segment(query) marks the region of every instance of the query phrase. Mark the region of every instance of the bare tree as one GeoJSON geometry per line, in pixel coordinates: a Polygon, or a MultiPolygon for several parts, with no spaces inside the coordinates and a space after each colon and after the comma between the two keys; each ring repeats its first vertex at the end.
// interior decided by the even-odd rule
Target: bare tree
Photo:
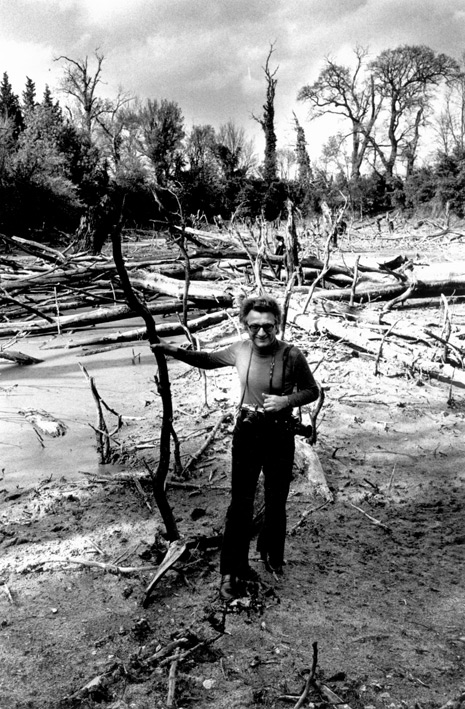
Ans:
{"type": "Polygon", "coordinates": [[[236,168],[241,172],[243,176],[246,176],[255,170],[257,163],[257,157],[255,153],[255,148],[253,140],[247,140],[243,126],[239,127],[231,120],[225,124],[221,125],[217,133],[216,140],[217,144],[225,146],[233,157],[236,164],[236,168]]]}
{"type": "Polygon", "coordinates": [[[74,99],[81,122],[81,126],[91,141],[94,124],[105,114],[111,112],[113,106],[111,101],[103,99],[98,96],[97,90],[101,81],[102,67],[105,57],[97,49],[94,53],[95,66],[92,67],[88,56],[82,59],[74,59],[61,54],[55,61],[64,61],[64,73],[61,83],[61,89],[65,94],[74,99]]]}
{"type": "Polygon", "coordinates": [[[95,119],[98,126],[96,133],[96,139],[103,155],[108,159],[114,170],[116,170],[122,159],[122,147],[124,140],[124,136],[126,125],[122,108],[132,101],[133,98],[120,89],[115,100],[107,103],[107,110],[99,114],[95,119]]]}
{"type": "Polygon", "coordinates": [[[442,151],[447,155],[456,150],[462,153],[465,149],[465,52],[461,58],[461,72],[447,83],[442,106],[442,110],[436,122],[436,131],[439,137],[442,151]]]}
{"type": "Polygon", "coordinates": [[[310,106],[310,119],[320,118],[328,114],[333,114],[348,119],[351,125],[351,130],[348,135],[351,139],[351,177],[357,179],[360,175],[361,167],[367,151],[370,146],[370,141],[375,123],[381,109],[382,97],[377,94],[371,77],[365,74],[366,60],[368,53],[368,49],[357,46],[354,51],[355,59],[355,66],[353,70],[346,66],[340,65],[328,58],[325,65],[318,78],[313,84],[304,86],[298,93],[298,100],[308,102],[310,106]]]}
{"type": "Polygon", "coordinates": [[[289,148],[284,148],[277,151],[277,166],[280,178],[287,181],[293,179],[293,175],[294,169],[297,163],[297,158],[294,150],[289,148]]]}
{"type": "Polygon", "coordinates": [[[424,45],[415,46],[405,45],[392,50],[384,50],[370,65],[375,87],[386,106],[386,145],[371,137],[371,142],[379,157],[388,177],[392,177],[399,156],[403,154],[406,158],[408,171],[412,170],[416,156],[421,126],[424,124],[433,99],[435,89],[445,80],[451,79],[459,73],[459,65],[455,60],[444,54],[438,54],[424,45]]]}

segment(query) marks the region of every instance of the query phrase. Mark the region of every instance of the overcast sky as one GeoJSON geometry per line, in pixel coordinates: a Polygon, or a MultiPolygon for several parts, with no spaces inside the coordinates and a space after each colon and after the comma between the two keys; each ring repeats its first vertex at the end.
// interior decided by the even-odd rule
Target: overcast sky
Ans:
{"type": "Polygon", "coordinates": [[[231,119],[251,137],[260,136],[262,131],[250,115],[261,115],[266,89],[263,68],[271,43],[276,44],[270,65],[272,69],[279,65],[275,107],[279,147],[294,142],[292,111],[296,112],[305,129],[312,154],[320,134],[306,121],[307,109],[295,99],[300,88],[316,79],[326,56],[348,64],[353,48],[358,44],[368,48],[373,57],[384,49],[406,44],[423,44],[459,59],[465,49],[465,0],[0,0],[0,73],[7,72],[15,93],[21,95],[27,75],[35,82],[40,97],[47,82],[53,92],[59,84],[60,64],[53,60],[62,54],[78,60],[98,49],[105,55],[102,92],[114,96],[120,87],[133,96],[156,99],[165,98],[179,103],[187,126],[210,123],[216,128],[231,119]]]}

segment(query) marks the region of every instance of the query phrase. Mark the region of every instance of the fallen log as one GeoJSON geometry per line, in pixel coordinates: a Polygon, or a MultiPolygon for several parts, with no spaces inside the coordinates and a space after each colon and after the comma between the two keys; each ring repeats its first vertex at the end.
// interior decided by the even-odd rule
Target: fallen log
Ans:
{"type": "Polygon", "coordinates": [[[217,232],[211,232],[203,230],[196,229],[191,227],[180,227],[175,224],[175,229],[180,231],[184,230],[187,235],[191,235],[199,237],[208,241],[218,241],[230,244],[235,241],[234,235],[229,231],[227,236],[218,234],[217,232]]]}
{"type": "MultiPolygon", "coordinates": [[[[72,329],[79,327],[88,327],[107,322],[127,319],[135,317],[134,311],[128,305],[120,305],[109,308],[98,308],[76,315],[60,316],[47,319],[49,323],[45,324],[35,321],[26,321],[9,322],[5,324],[0,324],[0,337],[11,336],[22,330],[27,330],[29,335],[50,333],[57,330],[72,329]]],[[[170,314],[182,311],[182,304],[178,300],[161,303],[153,303],[146,306],[151,314],[170,314]]],[[[195,307],[192,302],[188,306],[190,310],[195,307]]]]}
{"type": "MultiPolygon", "coordinates": [[[[130,273],[130,280],[132,285],[146,291],[160,293],[173,297],[182,298],[184,291],[184,282],[156,273],[141,270],[130,273]]],[[[230,306],[233,304],[234,296],[230,289],[209,284],[199,283],[192,281],[189,288],[189,300],[196,302],[214,301],[223,306],[230,306]]]]}
{"type": "MultiPolygon", "coordinates": [[[[333,318],[319,317],[313,314],[304,315],[294,311],[289,314],[289,321],[308,331],[329,336],[337,341],[346,343],[357,351],[371,354],[378,357],[382,338],[381,334],[363,330],[347,323],[336,322],[333,318]]],[[[407,352],[400,347],[388,342],[383,342],[382,359],[390,361],[397,361],[408,370],[420,374],[424,374],[450,385],[465,389],[465,372],[457,367],[428,359],[424,355],[420,350],[415,351],[411,349],[407,352]]]]}
{"type": "Polygon", "coordinates": [[[28,253],[54,263],[65,263],[68,259],[59,251],[40,243],[15,236],[9,237],[3,234],[0,234],[0,239],[11,246],[13,245],[18,247],[28,253]]]}
{"type": "MultiPolygon", "coordinates": [[[[56,349],[92,346],[99,344],[122,342],[129,342],[146,339],[144,327],[129,330],[123,333],[117,332],[110,335],[96,336],[83,339],[78,342],[69,342],[65,345],[51,345],[45,349],[56,349]]],[[[191,320],[187,324],[190,331],[196,332],[227,319],[231,316],[227,311],[221,310],[221,311],[210,313],[191,320]]],[[[162,323],[157,326],[157,333],[162,337],[180,335],[185,333],[183,325],[176,323],[162,323]]]]}
{"type": "MultiPolygon", "coordinates": [[[[414,293],[410,296],[411,298],[446,295],[453,294],[465,293],[465,275],[461,277],[455,276],[453,280],[432,280],[430,281],[418,280],[417,286],[414,293]]],[[[355,299],[360,302],[366,302],[401,296],[410,286],[403,284],[398,284],[375,286],[369,284],[356,286],[355,299]]],[[[324,298],[328,300],[349,300],[353,294],[351,288],[345,288],[335,289],[324,289],[316,290],[314,294],[314,300],[324,298]]],[[[309,287],[304,286],[295,288],[295,292],[306,293],[309,291],[309,287]]]]}
{"type": "Polygon", "coordinates": [[[53,319],[51,318],[41,310],[30,304],[22,301],[9,295],[4,292],[0,297],[0,303],[3,299],[3,301],[14,304],[15,306],[23,309],[27,312],[31,313],[37,316],[41,317],[50,322],[53,322],[53,319]]]}
{"type": "MultiPolygon", "coordinates": [[[[216,251],[209,249],[200,249],[196,250],[190,254],[190,259],[199,258],[213,258],[217,260],[231,259],[232,260],[249,260],[250,255],[256,258],[258,251],[255,246],[248,246],[247,251],[243,249],[232,248],[221,251],[216,251]]],[[[405,257],[399,256],[394,259],[380,263],[374,260],[373,263],[358,263],[358,270],[366,274],[370,273],[384,275],[389,275],[388,269],[393,271],[401,266],[405,263],[405,257]]],[[[331,276],[339,274],[353,277],[353,268],[349,265],[336,262],[328,265],[327,275],[331,276]]],[[[299,257],[301,267],[322,271],[324,265],[322,260],[315,256],[310,255],[299,257]]],[[[284,264],[285,256],[277,254],[272,254],[266,253],[266,260],[272,264],[284,264]]],[[[345,254],[344,261],[348,260],[348,255],[345,254]]]]}
{"type": "Polygon", "coordinates": [[[0,359],[8,360],[22,366],[36,364],[42,362],[43,360],[25,354],[18,351],[11,350],[5,351],[0,349],[0,359]]]}

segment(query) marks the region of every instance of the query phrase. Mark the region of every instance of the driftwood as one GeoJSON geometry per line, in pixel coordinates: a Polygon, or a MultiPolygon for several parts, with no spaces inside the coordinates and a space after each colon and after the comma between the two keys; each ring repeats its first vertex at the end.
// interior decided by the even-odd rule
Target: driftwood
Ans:
{"type": "MultiPolygon", "coordinates": [[[[80,339],[78,342],[68,342],[66,348],[72,348],[124,342],[130,342],[147,339],[146,327],[140,327],[122,332],[118,332],[108,335],[94,336],[80,339]]],[[[227,311],[221,310],[188,321],[188,327],[191,332],[196,332],[221,322],[228,319],[230,315],[227,311]]],[[[158,335],[163,337],[180,335],[185,332],[184,327],[178,323],[162,323],[157,326],[158,335]]],[[[51,345],[46,349],[60,349],[65,346],[61,344],[59,345],[51,345]]]]}
{"type": "Polygon", "coordinates": [[[105,572],[112,573],[118,575],[131,575],[154,570],[155,566],[150,565],[139,567],[128,567],[122,566],[109,562],[101,562],[75,557],[55,557],[53,558],[47,558],[35,563],[36,566],[43,566],[44,564],[59,563],[74,564],[90,568],[98,568],[105,572]]]}
{"type": "MultiPolygon", "coordinates": [[[[354,293],[352,288],[329,289],[323,289],[315,291],[314,298],[321,298],[339,300],[348,300],[355,299],[359,301],[368,302],[379,299],[394,298],[401,296],[407,291],[410,290],[411,284],[406,285],[397,283],[395,284],[374,285],[372,284],[360,284],[354,293]]],[[[433,295],[439,297],[442,293],[447,294],[453,293],[456,295],[460,293],[465,293],[465,275],[462,276],[456,275],[448,279],[439,280],[431,278],[430,280],[420,279],[416,282],[414,292],[415,296],[422,297],[427,297],[433,295]]],[[[305,292],[305,287],[301,287],[299,292],[305,292]]],[[[413,296],[413,292],[409,292],[409,297],[413,296]]]]}
{"type": "MultiPolygon", "coordinates": [[[[292,317],[292,322],[305,330],[326,335],[338,341],[344,342],[359,352],[364,352],[377,357],[382,339],[382,333],[375,333],[371,330],[366,331],[349,324],[338,322],[331,318],[300,314],[293,312],[292,317]]],[[[396,344],[388,342],[383,342],[383,359],[400,363],[406,370],[426,375],[461,388],[465,388],[465,372],[449,364],[434,361],[426,357],[424,351],[411,347],[407,349],[396,344]]],[[[415,336],[414,330],[411,335],[415,336]]]]}
{"type": "Polygon", "coordinates": [[[306,702],[309,692],[315,681],[316,675],[316,671],[318,663],[318,647],[317,642],[314,642],[312,646],[313,648],[313,657],[311,670],[307,679],[305,685],[304,689],[296,704],[294,705],[294,709],[301,709],[306,702]]]}
{"type": "Polygon", "coordinates": [[[43,310],[40,310],[29,303],[18,299],[10,295],[3,291],[1,298],[2,301],[12,303],[20,309],[45,319],[52,323],[54,322],[52,318],[47,315],[43,310]]]}
{"type": "Polygon", "coordinates": [[[97,425],[93,426],[90,424],[94,431],[96,436],[97,450],[99,454],[101,464],[106,464],[110,462],[111,456],[111,438],[118,432],[122,425],[122,416],[109,407],[99,394],[93,377],[89,375],[87,369],[80,363],[80,368],[87,379],[89,383],[92,395],[96,404],[97,412],[97,425]],[[103,413],[103,407],[117,417],[116,427],[110,432],[108,429],[103,413]]]}
{"type": "MultiPolygon", "coordinates": [[[[0,336],[9,336],[18,332],[45,333],[79,327],[86,327],[116,319],[133,317],[134,311],[122,304],[92,309],[80,313],[63,315],[63,311],[84,307],[89,303],[120,299],[121,289],[114,259],[107,256],[94,256],[84,253],[70,255],[38,243],[14,237],[8,244],[35,256],[22,263],[3,259],[0,265],[2,288],[0,294],[5,322],[0,325],[0,336]],[[31,314],[37,317],[24,319],[31,314]]],[[[295,263],[297,233],[292,219],[288,225],[287,234],[293,237],[285,255],[268,253],[269,246],[264,237],[260,240],[251,229],[234,236],[233,229],[223,234],[185,228],[181,233],[184,238],[195,233],[208,245],[184,246],[184,264],[167,251],[158,258],[128,259],[126,266],[132,284],[147,302],[153,293],[164,294],[176,299],[164,312],[177,312],[189,286],[189,302],[200,308],[231,307],[243,292],[243,268],[252,269],[256,283],[262,288],[266,279],[276,281],[276,268],[280,269],[289,257],[295,263]],[[196,274],[200,280],[189,283],[185,280],[187,262],[189,266],[189,279],[196,274]],[[205,281],[210,278],[223,280],[215,284],[205,281]]],[[[305,277],[314,283],[309,287],[314,300],[345,299],[352,302],[379,299],[391,300],[385,311],[405,303],[408,299],[454,291],[465,292],[465,262],[438,264],[428,267],[416,267],[410,276],[406,271],[406,258],[399,256],[385,263],[354,257],[348,253],[344,253],[344,263],[330,261],[327,248],[324,261],[312,255],[298,256],[305,277]],[[333,284],[332,288],[317,288],[322,280],[333,284]],[[412,279],[418,282],[413,289],[412,279]]],[[[157,315],[163,311],[161,304],[149,302],[146,308],[157,315]]],[[[293,286],[290,292],[308,292],[308,286],[293,286]]],[[[175,248],[179,240],[175,238],[167,248],[175,248]]],[[[187,301],[182,313],[185,320],[187,301]]]]}
{"type": "MultiPolygon", "coordinates": [[[[316,679],[316,675],[318,663],[318,646],[316,642],[312,643],[313,653],[312,666],[306,681],[303,691],[293,709],[302,709],[305,705],[314,706],[308,703],[308,698],[311,690],[314,689],[320,697],[324,698],[324,704],[334,705],[343,709],[351,709],[350,705],[346,703],[332,690],[326,685],[316,679]]],[[[287,699],[292,697],[282,697],[287,699]]]]}
{"type": "MultiPolygon", "coordinates": [[[[42,362],[43,360],[34,357],[15,350],[0,350],[0,359],[8,360],[22,366],[27,365],[36,364],[42,362]]],[[[16,334],[15,332],[10,334],[16,334]]]]}
{"type": "Polygon", "coordinates": [[[23,238],[15,236],[9,237],[3,234],[0,234],[0,240],[12,246],[18,247],[27,253],[37,256],[45,260],[51,261],[54,263],[65,263],[67,260],[65,256],[59,251],[34,241],[27,240],[23,238]]]}
{"type": "Polygon", "coordinates": [[[65,435],[67,431],[67,425],[49,413],[43,410],[29,409],[22,409],[19,412],[33,427],[39,434],[43,434],[52,437],[57,437],[65,435]]]}
{"type": "Polygon", "coordinates": [[[219,429],[223,423],[231,419],[231,413],[227,412],[227,413],[222,414],[220,418],[217,422],[205,441],[199,449],[191,456],[189,460],[185,465],[182,470],[182,475],[185,476],[192,465],[199,459],[216,435],[219,429]]]}
{"type": "Polygon", "coordinates": [[[143,605],[146,605],[154,589],[158,582],[173,565],[180,559],[187,549],[187,545],[185,541],[179,539],[174,541],[170,544],[167,552],[155,575],[146,588],[145,593],[145,597],[143,605]]]}
{"type": "Polygon", "coordinates": [[[362,509],[349,501],[346,501],[348,505],[355,509],[368,519],[374,524],[386,530],[386,531],[390,531],[390,528],[386,525],[371,515],[367,513],[362,509]]]}
{"type": "MultiPolygon", "coordinates": [[[[35,321],[19,321],[14,323],[10,322],[5,325],[0,324],[0,336],[10,336],[23,329],[27,330],[28,334],[41,334],[56,331],[59,326],[61,331],[78,327],[88,327],[103,323],[136,317],[134,312],[128,305],[117,305],[112,307],[92,309],[77,315],[61,316],[53,318],[47,318],[49,324],[42,323],[35,321]]],[[[183,305],[178,301],[167,301],[146,304],[146,307],[151,314],[157,314],[166,315],[182,311],[183,305]]],[[[196,306],[192,303],[188,303],[187,307],[191,309],[196,306]]]]}
{"type": "MultiPolygon", "coordinates": [[[[157,273],[139,270],[131,272],[130,277],[130,281],[134,287],[140,288],[148,292],[161,293],[173,297],[182,298],[184,293],[184,284],[180,281],[157,273]]],[[[233,294],[227,293],[223,287],[219,286],[208,285],[191,281],[189,291],[189,298],[191,301],[198,302],[216,303],[223,306],[231,306],[233,303],[233,294]]]]}

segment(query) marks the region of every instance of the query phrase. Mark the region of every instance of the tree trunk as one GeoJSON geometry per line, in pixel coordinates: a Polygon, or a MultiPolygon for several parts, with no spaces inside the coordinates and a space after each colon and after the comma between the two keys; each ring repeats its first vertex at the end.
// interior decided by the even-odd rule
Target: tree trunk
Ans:
{"type": "MultiPolygon", "coordinates": [[[[182,299],[184,292],[184,282],[164,276],[161,274],[140,270],[138,271],[132,271],[130,275],[130,281],[133,285],[143,289],[149,292],[163,293],[163,294],[182,299]]],[[[216,286],[209,284],[198,283],[191,281],[189,289],[189,300],[196,302],[215,302],[219,305],[226,306],[232,305],[233,299],[233,295],[225,292],[225,288],[221,286],[216,286]]]]}
{"type": "MultiPolygon", "coordinates": [[[[166,480],[168,474],[170,458],[170,445],[173,411],[170,384],[165,354],[157,350],[155,356],[158,367],[158,390],[161,397],[163,408],[162,424],[160,436],[160,457],[157,470],[152,479],[152,487],[155,500],[165,525],[167,536],[170,542],[179,539],[179,534],[173,512],[167,498],[165,490],[166,480]]],[[[146,307],[139,300],[134,292],[125,267],[121,249],[121,230],[120,226],[112,231],[113,257],[117,271],[130,308],[140,315],[145,322],[147,335],[150,344],[157,344],[159,340],[154,319],[146,307]]]]}

